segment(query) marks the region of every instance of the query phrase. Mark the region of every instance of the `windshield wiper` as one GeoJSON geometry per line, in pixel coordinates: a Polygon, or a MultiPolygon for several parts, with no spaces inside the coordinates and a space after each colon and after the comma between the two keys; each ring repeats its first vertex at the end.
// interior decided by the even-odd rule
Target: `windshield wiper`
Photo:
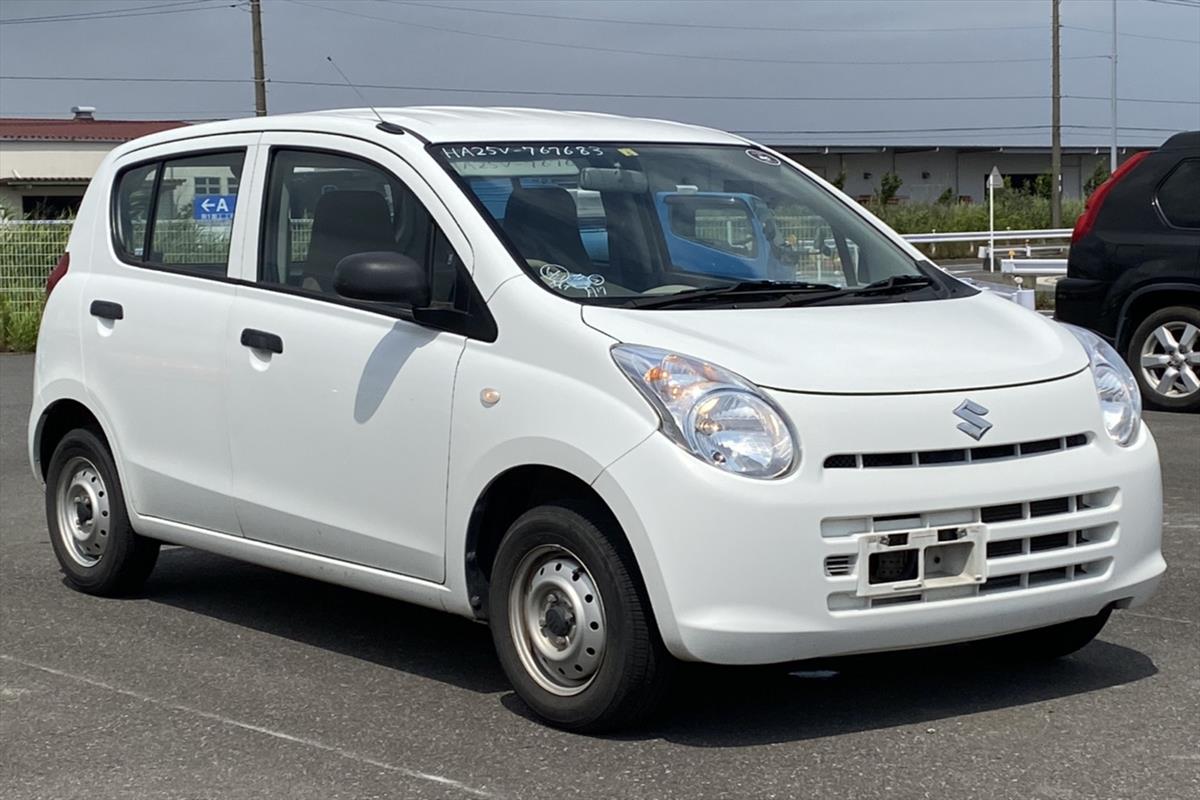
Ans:
{"type": "Polygon", "coordinates": [[[731,285],[691,290],[668,295],[634,298],[626,302],[629,307],[640,308],[661,308],[676,305],[686,305],[720,298],[741,297],[763,299],[798,294],[840,292],[842,287],[830,284],[805,282],[790,282],[758,280],[741,282],[731,285]]]}
{"type": "Polygon", "coordinates": [[[861,287],[847,289],[845,293],[858,296],[877,294],[906,292],[929,286],[935,286],[936,282],[930,277],[923,275],[911,275],[896,275],[870,283],[861,287]]]}
{"type": "Polygon", "coordinates": [[[938,285],[932,278],[924,275],[897,275],[870,283],[860,287],[848,287],[832,293],[809,296],[799,296],[788,300],[784,305],[791,307],[810,305],[819,305],[827,301],[837,301],[847,298],[866,297],[907,292],[938,285]]]}

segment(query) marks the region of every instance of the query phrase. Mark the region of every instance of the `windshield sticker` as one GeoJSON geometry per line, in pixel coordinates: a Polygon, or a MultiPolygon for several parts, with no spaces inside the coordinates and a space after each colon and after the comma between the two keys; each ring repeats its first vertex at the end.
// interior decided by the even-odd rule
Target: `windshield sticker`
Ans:
{"type": "Polygon", "coordinates": [[[560,291],[568,290],[585,291],[588,297],[606,296],[607,292],[604,277],[598,274],[592,274],[574,273],[559,265],[548,263],[540,267],[539,274],[542,280],[550,287],[560,291]]]}
{"type": "Polygon", "coordinates": [[[780,166],[781,162],[778,158],[762,150],[750,148],[745,151],[748,156],[762,163],[772,166],[780,166]]]}
{"type": "Polygon", "coordinates": [[[442,152],[445,157],[452,160],[509,156],[537,158],[538,157],[569,157],[573,156],[596,157],[605,155],[605,148],[589,145],[514,145],[504,146],[485,145],[477,146],[442,147],[442,152]]]}
{"type": "Polygon", "coordinates": [[[635,157],[638,155],[637,151],[632,148],[626,147],[618,148],[618,153],[625,156],[630,157],[635,157]]]}

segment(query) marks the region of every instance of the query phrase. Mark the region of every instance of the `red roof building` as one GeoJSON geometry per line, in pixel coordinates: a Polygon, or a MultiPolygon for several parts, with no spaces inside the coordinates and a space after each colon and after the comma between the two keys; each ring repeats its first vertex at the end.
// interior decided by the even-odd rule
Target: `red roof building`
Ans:
{"type": "Polygon", "coordinates": [[[88,183],[106,154],[116,145],[150,134],[183,126],[188,123],[176,120],[104,120],[95,118],[95,108],[75,107],[71,119],[49,119],[0,117],[0,217],[24,217],[56,218],[75,211],[88,183]]]}

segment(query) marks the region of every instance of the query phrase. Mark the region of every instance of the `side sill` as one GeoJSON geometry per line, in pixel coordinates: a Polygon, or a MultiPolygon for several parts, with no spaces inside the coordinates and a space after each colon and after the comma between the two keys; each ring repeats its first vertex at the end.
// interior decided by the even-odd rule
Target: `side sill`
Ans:
{"type": "Polygon", "coordinates": [[[339,585],[447,612],[451,590],[445,586],[420,579],[293,549],[152,517],[137,517],[135,527],[139,534],[167,543],[191,547],[274,569],[339,585]]]}

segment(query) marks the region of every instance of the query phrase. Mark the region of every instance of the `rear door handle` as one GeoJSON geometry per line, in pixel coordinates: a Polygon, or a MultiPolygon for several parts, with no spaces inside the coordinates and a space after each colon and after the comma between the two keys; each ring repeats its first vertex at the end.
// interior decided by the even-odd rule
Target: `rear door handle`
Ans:
{"type": "Polygon", "coordinates": [[[94,300],[90,306],[90,314],[95,317],[112,320],[119,320],[123,319],[123,306],[115,302],[100,300],[94,300]]]}
{"type": "Polygon", "coordinates": [[[264,331],[250,328],[246,328],[241,333],[241,344],[250,348],[267,351],[281,355],[283,351],[283,343],[280,336],[264,331]]]}

